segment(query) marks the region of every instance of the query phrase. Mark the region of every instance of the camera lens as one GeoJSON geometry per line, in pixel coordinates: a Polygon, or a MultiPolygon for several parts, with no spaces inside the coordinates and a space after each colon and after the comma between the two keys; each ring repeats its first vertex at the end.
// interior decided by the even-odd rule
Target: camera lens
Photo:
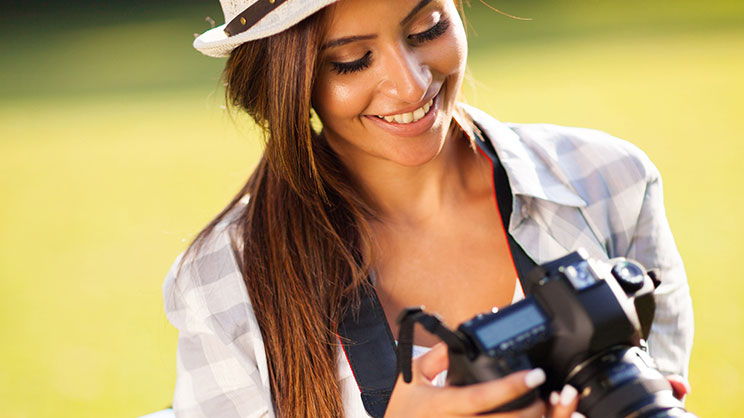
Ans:
{"type": "Polygon", "coordinates": [[[674,398],[671,386],[663,375],[653,367],[653,362],[647,354],[639,348],[626,346],[611,348],[593,357],[576,367],[568,379],[568,383],[576,387],[581,395],[578,410],[590,418],[628,418],[694,417],[694,415],[684,410],[680,401],[674,398]]]}

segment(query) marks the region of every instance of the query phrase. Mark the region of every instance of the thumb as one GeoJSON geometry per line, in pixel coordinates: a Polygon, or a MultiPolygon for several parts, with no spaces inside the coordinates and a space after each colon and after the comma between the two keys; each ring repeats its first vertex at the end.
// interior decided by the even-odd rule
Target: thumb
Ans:
{"type": "Polygon", "coordinates": [[[449,363],[447,347],[444,343],[439,343],[434,346],[426,353],[414,359],[412,363],[413,374],[414,378],[423,378],[430,382],[440,373],[448,368],[448,363],[449,363]]]}

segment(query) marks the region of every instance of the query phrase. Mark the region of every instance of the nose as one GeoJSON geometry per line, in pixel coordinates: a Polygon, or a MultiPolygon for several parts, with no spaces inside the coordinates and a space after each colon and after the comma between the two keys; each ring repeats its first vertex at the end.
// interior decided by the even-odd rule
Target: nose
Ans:
{"type": "Polygon", "coordinates": [[[417,103],[423,100],[432,81],[432,74],[429,66],[423,63],[421,58],[411,48],[401,47],[390,48],[385,59],[385,64],[383,67],[384,75],[380,87],[382,93],[401,102],[410,103],[417,103]]]}

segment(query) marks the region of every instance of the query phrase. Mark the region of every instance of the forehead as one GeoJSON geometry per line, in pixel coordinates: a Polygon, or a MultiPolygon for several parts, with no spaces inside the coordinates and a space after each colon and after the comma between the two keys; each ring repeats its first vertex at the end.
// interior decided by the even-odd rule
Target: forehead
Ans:
{"type": "Polygon", "coordinates": [[[434,4],[442,4],[443,0],[340,0],[329,7],[326,17],[326,33],[328,37],[339,35],[357,34],[363,32],[370,32],[380,27],[392,25],[396,26],[413,12],[417,12],[434,4]]]}

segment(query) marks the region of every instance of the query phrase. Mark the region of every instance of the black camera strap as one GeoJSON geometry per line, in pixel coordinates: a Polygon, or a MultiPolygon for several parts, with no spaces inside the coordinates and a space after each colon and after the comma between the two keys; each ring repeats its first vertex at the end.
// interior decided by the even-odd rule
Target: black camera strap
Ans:
{"type": "Polygon", "coordinates": [[[524,250],[509,233],[509,220],[512,214],[513,195],[506,172],[491,142],[476,131],[474,133],[476,146],[490,159],[493,168],[494,188],[498,207],[502,222],[510,249],[514,265],[521,285],[523,290],[527,289],[525,281],[528,273],[538,264],[528,256],[524,250]]]}
{"type": "Polygon", "coordinates": [[[424,312],[420,306],[416,308],[407,308],[402,311],[397,320],[399,327],[399,334],[397,350],[397,373],[402,374],[405,382],[409,384],[412,380],[412,359],[414,332],[414,325],[417,323],[421,324],[426,330],[442,339],[452,351],[459,352],[465,352],[466,348],[464,343],[460,337],[454,332],[445,326],[437,316],[424,312]]]}
{"type": "Polygon", "coordinates": [[[396,364],[396,349],[395,342],[375,290],[371,286],[362,292],[358,311],[348,309],[337,330],[343,349],[359,388],[365,409],[370,416],[377,418],[383,417],[386,408],[397,377],[396,364]]]}
{"type": "MultiPolygon", "coordinates": [[[[339,325],[338,332],[342,347],[350,365],[359,388],[365,409],[370,416],[377,418],[383,417],[398,374],[405,365],[398,365],[395,342],[375,290],[369,289],[362,293],[359,309],[349,309],[339,325]]],[[[506,173],[491,143],[476,132],[475,137],[477,147],[492,161],[495,194],[505,231],[508,231],[508,225],[512,210],[513,197],[506,173]]],[[[507,232],[507,238],[514,264],[523,290],[526,275],[536,264],[507,232]]],[[[409,355],[402,359],[407,362],[410,371],[412,335],[409,342],[405,341],[405,348],[409,355]]]]}

